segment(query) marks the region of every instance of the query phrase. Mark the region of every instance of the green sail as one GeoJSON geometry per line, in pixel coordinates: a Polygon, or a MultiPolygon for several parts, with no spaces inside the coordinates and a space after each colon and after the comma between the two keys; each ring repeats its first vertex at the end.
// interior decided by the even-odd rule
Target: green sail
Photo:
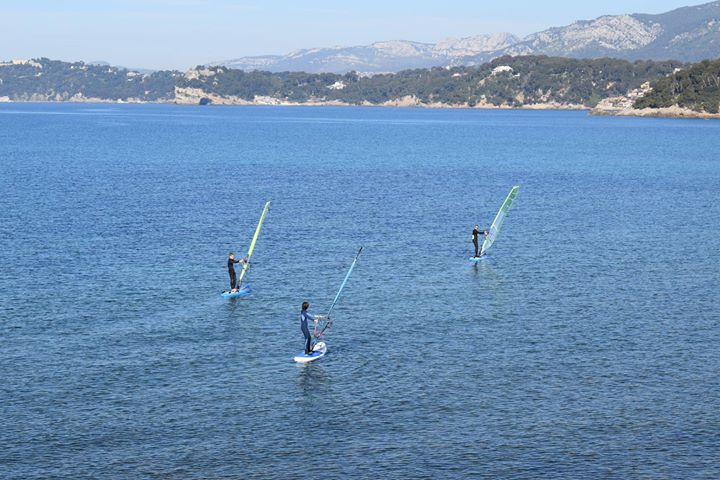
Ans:
{"type": "Polygon", "coordinates": [[[490,228],[488,233],[483,242],[481,249],[481,255],[483,254],[492,246],[496,239],[506,215],[517,195],[519,191],[520,186],[514,186],[500,208],[490,228]]]}
{"type": "Polygon", "coordinates": [[[250,258],[253,252],[261,230],[264,220],[269,208],[271,202],[268,201],[264,207],[251,242],[246,256],[246,263],[244,263],[238,280],[238,288],[239,288],[246,273],[249,267],[250,258]]]}

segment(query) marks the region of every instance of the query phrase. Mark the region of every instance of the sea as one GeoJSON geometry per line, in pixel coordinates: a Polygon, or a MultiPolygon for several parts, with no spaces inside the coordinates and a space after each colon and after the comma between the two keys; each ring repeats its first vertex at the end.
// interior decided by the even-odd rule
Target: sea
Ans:
{"type": "Polygon", "coordinates": [[[598,117],[580,111],[515,111],[511,110],[7,103],[0,105],[0,474],[2,479],[403,479],[718,479],[720,470],[720,121],[598,117]],[[292,360],[304,348],[299,319],[301,302],[310,301],[312,314],[325,314],[360,246],[364,250],[332,314],[325,358],[304,366],[292,360]],[[226,301],[228,251],[244,257],[265,201],[272,201],[245,279],[253,294],[226,301]],[[472,226],[488,227],[513,185],[521,187],[496,241],[482,262],[470,263],[472,226]]]}

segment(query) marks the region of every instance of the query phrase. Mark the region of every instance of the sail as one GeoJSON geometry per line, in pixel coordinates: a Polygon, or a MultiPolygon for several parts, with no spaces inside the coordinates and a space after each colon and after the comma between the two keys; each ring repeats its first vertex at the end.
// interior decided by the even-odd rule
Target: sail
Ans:
{"type": "Polygon", "coordinates": [[[360,248],[346,275],[332,303],[328,311],[327,316],[329,316],[331,312],[338,300],[342,291],[344,288],[351,274],[362,251],[363,247],[360,248]]]}
{"type": "MultiPolygon", "coordinates": [[[[326,318],[329,317],[334,307],[339,299],[342,292],[348,280],[351,275],[354,268],[363,249],[361,246],[359,250],[356,255],[356,256],[349,269],[328,311],[326,318]]],[[[319,337],[323,335],[323,334],[333,321],[327,319],[325,324],[319,334],[314,336],[319,337]]]]}
{"type": "Polygon", "coordinates": [[[253,252],[261,230],[264,220],[269,208],[271,202],[268,201],[264,207],[251,242],[249,246],[248,251],[246,257],[246,261],[243,265],[238,281],[238,288],[239,288],[246,273],[249,267],[250,258],[253,252]]]}
{"type": "Polygon", "coordinates": [[[490,228],[488,233],[483,242],[481,249],[481,255],[485,253],[493,244],[496,239],[506,215],[517,195],[520,187],[518,186],[513,186],[510,192],[500,208],[490,228]]]}

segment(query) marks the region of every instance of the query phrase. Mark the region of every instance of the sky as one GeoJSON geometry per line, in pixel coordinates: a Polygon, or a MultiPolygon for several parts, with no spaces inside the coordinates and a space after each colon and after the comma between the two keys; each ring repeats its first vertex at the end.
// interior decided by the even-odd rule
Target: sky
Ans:
{"type": "Polygon", "coordinates": [[[606,0],[602,2],[570,0],[508,0],[496,1],[478,0],[438,1],[416,0],[267,0],[263,1],[231,0],[5,0],[0,5],[0,60],[42,57],[70,61],[104,61],[131,68],[172,69],[184,70],[201,64],[251,55],[284,54],[302,48],[361,45],[383,40],[409,40],[432,43],[450,37],[463,37],[487,33],[508,32],[522,36],[551,27],[608,14],[645,13],[660,13],[684,6],[706,3],[698,0],[606,0]]]}

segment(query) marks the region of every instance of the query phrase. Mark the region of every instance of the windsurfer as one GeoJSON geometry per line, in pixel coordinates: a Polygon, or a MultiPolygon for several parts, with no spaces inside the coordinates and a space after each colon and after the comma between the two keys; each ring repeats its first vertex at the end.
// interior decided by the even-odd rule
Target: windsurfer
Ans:
{"type": "Polygon", "coordinates": [[[308,326],[308,321],[312,321],[316,327],[320,320],[324,319],[327,317],[318,315],[317,316],[311,315],[308,311],[310,306],[309,302],[303,302],[301,308],[301,323],[300,321],[301,330],[305,338],[305,355],[312,355],[312,336],[310,333],[308,326]]]}
{"type": "Polygon", "coordinates": [[[236,273],[234,268],[234,264],[243,263],[247,263],[247,259],[235,260],[235,255],[233,252],[229,252],[227,266],[228,264],[228,271],[230,279],[230,293],[237,293],[237,280],[236,273]]]}
{"type": "Polygon", "coordinates": [[[474,245],[474,257],[479,259],[480,254],[480,250],[479,246],[478,237],[481,233],[485,238],[490,233],[486,230],[479,231],[479,225],[475,225],[472,234],[472,241],[474,245]]]}

